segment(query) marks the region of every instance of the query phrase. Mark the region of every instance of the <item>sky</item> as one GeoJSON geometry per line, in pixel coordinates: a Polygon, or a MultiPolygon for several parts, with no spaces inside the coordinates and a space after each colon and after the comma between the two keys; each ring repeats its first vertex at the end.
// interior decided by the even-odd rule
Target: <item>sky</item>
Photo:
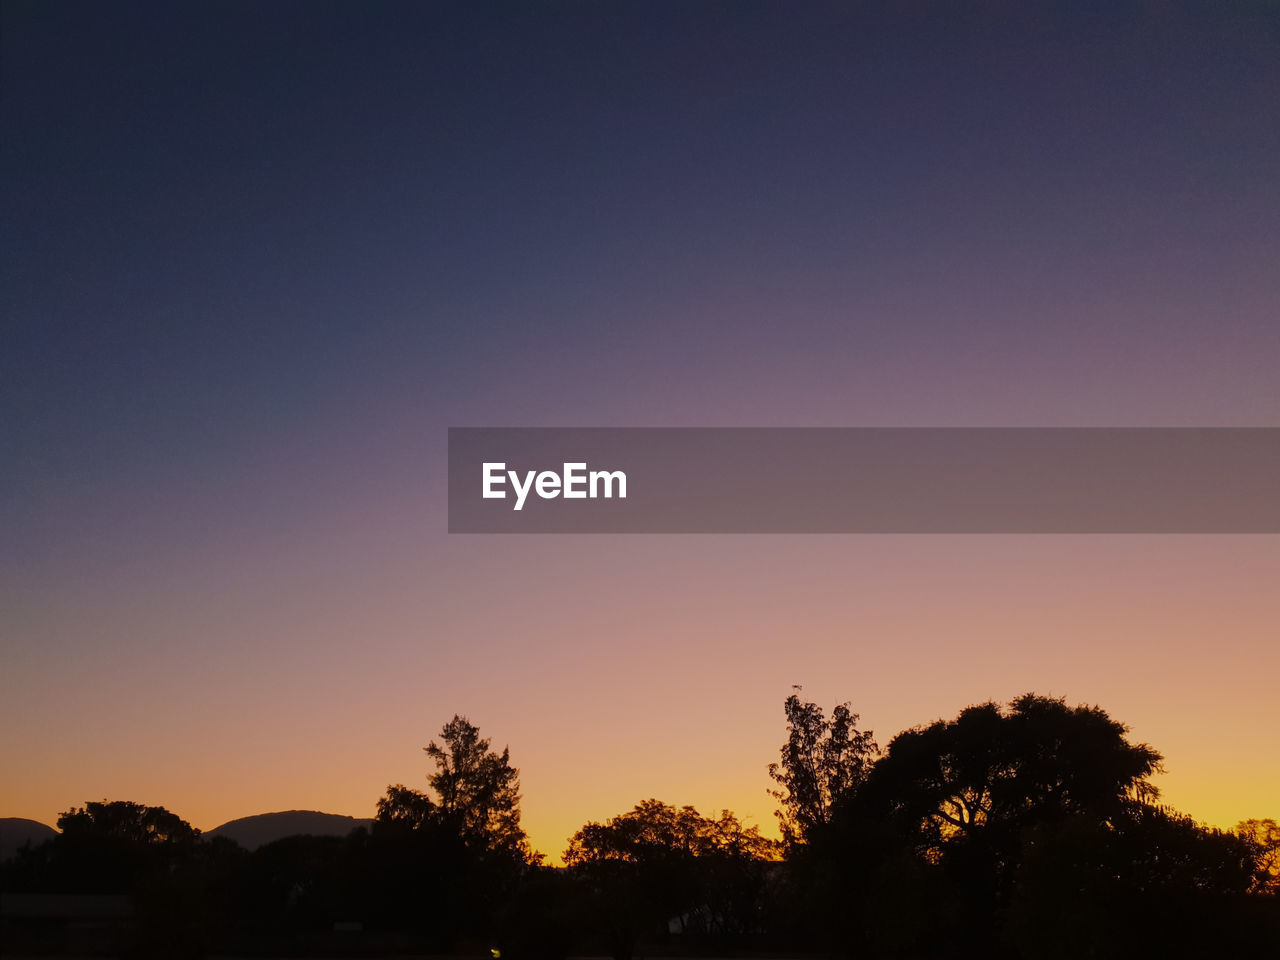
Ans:
{"type": "Polygon", "coordinates": [[[459,712],[520,767],[525,829],[554,858],[575,830],[650,798],[736,813],[774,833],[767,767],[786,737],[782,705],[794,684],[827,708],[846,699],[883,745],[899,730],[1029,691],[1102,706],[1165,756],[1164,801],[1210,824],[1279,815],[1280,538],[1273,536],[464,536],[446,532],[446,429],[451,426],[1280,426],[1280,8],[1268,3],[39,3],[5,3],[0,58],[0,814],[52,822],[68,807],[104,798],[164,805],[203,829],[266,810],[311,809],[368,817],[389,783],[425,788],[425,745],[459,712]]]}

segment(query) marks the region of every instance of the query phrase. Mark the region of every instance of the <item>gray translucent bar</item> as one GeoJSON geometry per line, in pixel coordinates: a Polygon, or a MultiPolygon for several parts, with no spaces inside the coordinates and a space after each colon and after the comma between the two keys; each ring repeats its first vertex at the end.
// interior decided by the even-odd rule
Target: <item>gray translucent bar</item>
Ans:
{"type": "Polygon", "coordinates": [[[449,531],[455,533],[1280,533],[1280,428],[450,428],[449,433],[449,531]],[[530,470],[563,476],[565,463],[586,465],[569,471],[574,493],[588,493],[587,473],[624,472],[626,499],[602,477],[594,497],[564,498],[563,485],[546,478],[542,496],[531,486],[519,511],[510,470],[522,485],[530,470]],[[504,464],[503,481],[490,483],[491,498],[483,497],[485,464],[504,464]]]}

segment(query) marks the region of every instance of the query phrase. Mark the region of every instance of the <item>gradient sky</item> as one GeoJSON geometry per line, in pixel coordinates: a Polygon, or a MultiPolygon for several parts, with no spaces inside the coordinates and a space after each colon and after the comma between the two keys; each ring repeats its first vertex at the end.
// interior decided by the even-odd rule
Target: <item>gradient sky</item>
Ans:
{"type": "Polygon", "coordinates": [[[205,830],[234,817],[296,807],[367,816],[389,782],[424,787],[426,743],[456,711],[470,717],[522,770],[525,824],[538,848],[557,855],[574,829],[649,798],[737,812],[773,832],[766,768],[785,736],[782,703],[793,683],[827,706],[846,698],[883,743],[901,729],[1030,690],[1103,706],[1166,756],[1165,800],[1210,824],[1280,814],[1280,538],[1264,536],[450,536],[445,533],[445,429],[452,425],[815,425],[1280,426],[1280,7],[1269,3],[98,4],[14,2],[3,5],[0,249],[0,814],[44,820],[92,798],[163,804],[205,830]]]}

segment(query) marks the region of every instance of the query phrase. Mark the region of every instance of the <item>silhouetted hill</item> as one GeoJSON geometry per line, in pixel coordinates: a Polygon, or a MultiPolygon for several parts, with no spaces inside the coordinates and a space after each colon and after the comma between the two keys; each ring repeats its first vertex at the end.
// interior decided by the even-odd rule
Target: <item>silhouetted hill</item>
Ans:
{"type": "Polygon", "coordinates": [[[207,836],[222,836],[233,840],[241,846],[251,850],[285,837],[299,835],[332,836],[345,836],[357,828],[371,826],[373,820],[313,811],[294,810],[261,814],[236,819],[223,824],[208,832],[207,836]]]}
{"type": "Polygon", "coordinates": [[[34,846],[57,835],[57,830],[43,823],[29,819],[9,817],[0,819],[0,861],[6,860],[25,844],[30,843],[34,846]]]}

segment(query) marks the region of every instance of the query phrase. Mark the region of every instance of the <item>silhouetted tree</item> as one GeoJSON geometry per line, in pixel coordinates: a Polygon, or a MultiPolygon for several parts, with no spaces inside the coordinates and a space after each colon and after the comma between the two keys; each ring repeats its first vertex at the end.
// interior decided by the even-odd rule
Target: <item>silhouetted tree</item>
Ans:
{"type": "Polygon", "coordinates": [[[586,886],[594,904],[593,915],[608,937],[610,950],[616,958],[629,958],[638,939],[666,936],[668,922],[676,924],[681,933],[723,938],[751,933],[759,924],[768,864],[778,856],[778,843],[760,835],[756,827],[745,828],[734,814],[724,810],[718,818],[703,817],[693,806],[676,807],[651,799],[604,823],[589,822],[574,835],[564,856],[565,862],[586,886]]]}
{"type": "Polygon", "coordinates": [[[410,829],[420,829],[439,824],[441,819],[440,810],[425,793],[397,784],[388,787],[386,795],[378,800],[376,808],[376,819],[379,824],[386,826],[395,826],[410,829]]]}
{"type": "Polygon", "coordinates": [[[630,811],[612,818],[605,824],[590,822],[575,834],[565,855],[566,864],[603,859],[637,861],[658,853],[680,852],[696,857],[723,853],[760,859],[775,859],[778,852],[777,842],[762,836],[756,827],[744,827],[735,815],[725,809],[718,818],[703,817],[693,806],[675,807],[652,798],[638,804],[630,811]]]}
{"type": "Polygon", "coordinates": [[[109,940],[122,932],[105,926],[97,932],[106,939],[100,946],[107,950],[125,949],[136,955],[174,958],[201,955],[228,920],[227,899],[240,852],[229,840],[202,841],[198,830],[165,808],[126,801],[90,802],[62,813],[57,820],[61,833],[39,847],[24,852],[3,873],[5,891],[57,894],[126,895],[134,911],[127,925],[128,947],[109,940]]]}
{"type": "Polygon", "coordinates": [[[500,755],[490,749],[490,740],[480,737],[478,729],[465,718],[456,715],[441,729],[441,745],[433,740],[424,750],[436,765],[436,771],[428,776],[428,782],[438,795],[437,805],[440,818],[454,825],[467,843],[495,851],[504,851],[527,859],[532,854],[520,822],[518,770],[510,765],[509,749],[505,747],[500,755]]]}
{"type": "Polygon", "coordinates": [[[1027,831],[1051,827],[1068,819],[1102,827],[1116,822],[1157,795],[1147,778],[1159,769],[1160,755],[1145,744],[1132,744],[1125,738],[1126,728],[1095,706],[1068,707],[1063,700],[1025,695],[1003,710],[993,702],[965,708],[956,719],[909,730],[894,738],[870,774],[851,816],[864,822],[883,825],[926,862],[939,867],[956,926],[950,938],[968,950],[987,949],[1000,938],[998,917],[1012,895],[1027,831]]]}
{"type": "Polygon", "coordinates": [[[1124,810],[1129,801],[1146,802],[1158,796],[1147,777],[1160,770],[1160,755],[1145,744],[1130,744],[1125,738],[1126,728],[1096,706],[1067,707],[1064,701],[1027,694],[1013,701],[1006,712],[993,702],[965,708],[956,719],[906,731],[893,739],[868,780],[870,801],[916,836],[922,848],[937,853],[948,842],[1014,830],[1022,826],[1071,815],[1090,815],[1101,821],[1124,810]]]}
{"type": "Polygon", "coordinates": [[[77,839],[109,839],[134,843],[189,843],[199,837],[199,831],[176,815],[162,807],[147,806],[127,801],[105,801],[99,802],[87,802],[84,807],[72,808],[59,816],[57,826],[66,837],[77,839]]]}
{"type": "Polygon", "coordinates": [[[816,703],[800,701],[797,687],[784,703],[789,740],[781,747],[781,762],[769,764],[769,774],[782,788],[770,793],[782,804],[776,812],[785,841],[789,844],[809,840],[816,829],[828,823],[833,807],[851,799],[863,782],[878,751],[872,732],[857,730],[858,715],[851,712],[847,702],[836,706],[829,721],[816,703]]]}
{"type": "Polygon", "coordinates": [[[123,801],[103,801],[68,810],[59,816],[57,824],[62,832],[43,853],[41,865],[31,867],[44,889],[66,892],[100,893],[132,891],[146,876],[174,869],[175,864],[189,855],[197,843],[199,832],[188,823],[164,808],[123,801]]]}
{"type": "Polygon", "coordinates": [[[511,766],[507,748],[498,754],[467,719],[456,715],[442,728],[439,742],[433,740],[424,750],[435,766],[427,779],[434,796],[398,784],[389,786],[386,795],[378,801],[376,819],[367,850],[371,872],[368,888],[378,896],[368,898],[370,915],[386,926],[407,925],[431,950],[451,949],[459,936],[495,940],[511,910],[522,876],[542,858],[530,848],[520,822],[518,770],[511,766]]]}
{"type": "Polygon", "coordinates": [[[1011,941],[1026,958],[1117,957],[1145,956],[1184,957],[1256,955],[1269,938],[1251,917],[1249,890],[1256,866],[1250,843],[1238,835],[1196,824],[1190,818],[1150,804],[1132,803],[1104,822],[1081,814],[1042,823],[1023,832],[1019,865],[1004,915],[1011,941]]]}
{"type": "Polygon", "coordinates": [[[1251,819],[1240,822],[1235,828],[1234,832],[1249,844],[1253,852],[1255,871],[1253,887],[1254,892],[1280,895],[1280,826],[1275,819],[1251,819]]]}

